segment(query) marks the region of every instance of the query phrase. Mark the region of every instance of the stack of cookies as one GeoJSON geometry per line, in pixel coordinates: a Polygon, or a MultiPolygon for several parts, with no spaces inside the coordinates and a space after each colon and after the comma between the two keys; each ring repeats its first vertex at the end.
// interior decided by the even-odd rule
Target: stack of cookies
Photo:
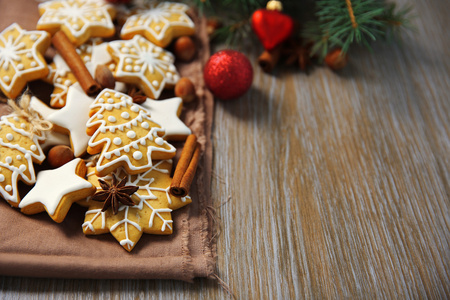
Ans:
{"type": "Polygon", "coordinates": [[[187,194],[198,161],[199,147],[189,128],[180,119],[183,103],[182,98],[174,97],[162,100],[163,91],[174,87],[180,79],[175,63],[175,56],[166,49],[174,38],[195,34],[195,27],[187,12],[189,7],[183,4],[167,2],[151,2],[139,7],[116,7],[101,0],[55,0],[39,4],[40,18],[34,31],[23,30],[18,24],[12,24],[0,33],[0,88],[11,107],[11,113],[0,119],[0,194],[11,206],[19,208],[24,214],[31,215],[46,211],[55,222],[62,223],[74,202],[87,208],[84,222],[80,228],[87,236],[110,232],[127,251],[131,251],[143,233],[170,235],[173,231],[171,212],[190,203],[191,199],[187,194]],[[53,84],[53,91],[45,101],[23,91],[27,83],[39,79],[53,84]],[[188,139],[195,141],[186,143],[175,176],[180,178],[175,185],[171,177],[172,161],[177,149],[168,142],[188,139]],[[19,180],[31,186],[29,192],[21,196],[18,185],[19,180]],[[51,60],[43,56],[52,44],[57,51],[51,60]],[[48,166],[36,174],[34,164],[48,166]]]}

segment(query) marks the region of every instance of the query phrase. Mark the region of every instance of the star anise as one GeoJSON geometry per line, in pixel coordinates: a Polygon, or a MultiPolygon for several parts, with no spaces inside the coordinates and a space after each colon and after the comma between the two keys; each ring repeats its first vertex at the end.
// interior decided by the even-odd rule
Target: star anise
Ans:
{"type": "Polygon", "coordinates": [[[123,178],[118,184],[118,180],[113,173],[112,180],[112,184],[107,183],[107,182],[101,179],[98,179],[102,190],[98,191],[92,196],[92,200],[104,202],[102,209],[102,211],[106,211],[111,206],[114,215],[118,213],[119,204],[121,203],[125,205],[132,206],[136,204],[131,200],[131,195],[136,192],[139,188],[138,186],[126,185],[127,177],[123,178]]]}
{"type": "Polygon", "coordinates": [[[290,41],[287,47],[284,48],[284,54],[287,58],[285,62],[286,66],[287,65],[299,64],[300,70],[305,71],[311,63],[311,56],[310,56],[312,44],[308,43],[309,44],[304,45],[298,41],[290,41]]]}

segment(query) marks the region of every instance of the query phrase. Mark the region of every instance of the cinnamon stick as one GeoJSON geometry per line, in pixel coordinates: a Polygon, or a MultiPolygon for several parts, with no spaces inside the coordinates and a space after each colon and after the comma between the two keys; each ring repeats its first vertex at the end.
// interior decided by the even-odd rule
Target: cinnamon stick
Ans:
{"type": "Polygon", "coordinates": [[[200,146],[195,135],[191,134],[187,138],[174,174],[171,185],[169,191],[173,195],[179,197],[183,197],[187,195],[189,191],[190,186],[193,180],[200,157],[200,146]]]}
{"type": "Polygon", "coordinates": [[[281,54],[282,47],[283,46],[279,45],[278,46],[271,50],[270,51],[266,50],[260,55],[258,59],[258,63],[264,72],[270,73],[274,68],[278,62],[281,54]]]}
{"type": "Polygon", "coordinates": [[[94,80],[81,58],[76,51],[75,47],[70,41],[63,31],[57,31],[52,38],[52,43],[74,74],[74,75],[87,95],[91,96],[97,94],[101,90],[101,86],[94,80]]]}

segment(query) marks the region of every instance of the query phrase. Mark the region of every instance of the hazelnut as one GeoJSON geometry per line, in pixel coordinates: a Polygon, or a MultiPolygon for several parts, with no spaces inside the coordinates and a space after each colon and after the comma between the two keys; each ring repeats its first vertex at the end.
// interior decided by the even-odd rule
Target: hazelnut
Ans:
{"type": "Polygon", "coordinates": [[[99,65],[96,67],[95,74],[95,80],[100,84],[102,88],[107,88],[114,89],[115,85],[115,79],[112,73],[109,69],[109,68],[104,65],[99,65]]]}
{"type": "Polygon", "coordinates": [[[176,83],[174,93],[175,91],[175,96],[182,98],[184,104],[185,103],[189,103],[193,101],[196,97],[196,93],[194,85],[190,79],[186,77],[183,77],[176,83]]]}
{"type": "Polygon", "coordinates": [[[63,145],[59,145],[52,147],[48,153],[47,158],[47,160],[49,164],[52,168],[57,168],[61,166],[74,159],[74,154],[71,148],[67,146],[63,145]]]}
{"type": "Polygon", "coordinates": [[[347,64],[348,60],[348,56],[346,53],[342,53],[342,49],[338,48],[336,48],[328,53],[325,58],[325,62],[328,66],[330,68],[335,71],[338,70],[343,69],[347,64]]]}
{"type": "Polygon", "coordinates": [[[174,53],[177,59],[184,62],[188,62],[192,60],[196,54],[196,50],[197,52],[196,46],[194,42],[190,37],[186,36],[182,36],[175,41],[174,46],[174,53]]]}

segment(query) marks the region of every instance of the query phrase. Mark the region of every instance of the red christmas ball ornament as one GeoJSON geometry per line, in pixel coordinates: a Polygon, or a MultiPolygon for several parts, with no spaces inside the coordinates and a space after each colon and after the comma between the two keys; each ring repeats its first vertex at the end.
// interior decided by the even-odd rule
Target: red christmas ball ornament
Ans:
{"type": "Polygon", "coordinates": [[[206,64],[204,70],[204,77],[206,86],[208,87],[215,96],[223,100],[235,99],[243,95],[251,86],[253,78],[253,69],[249,60],[244,54],[234,50],[223,50],[212,55],[206,64]]]}
{"type": "Polygon", "coordinates": [[[266,50],[270,51],[290,37],[293,31],[294,27],[294,23],[293,19],[289,16],[278,11],[274,10],[262,9],[257,9],[252,15],[251,21],[252,27],[256,35],[257,35],[263,46],[266,50]]]}

